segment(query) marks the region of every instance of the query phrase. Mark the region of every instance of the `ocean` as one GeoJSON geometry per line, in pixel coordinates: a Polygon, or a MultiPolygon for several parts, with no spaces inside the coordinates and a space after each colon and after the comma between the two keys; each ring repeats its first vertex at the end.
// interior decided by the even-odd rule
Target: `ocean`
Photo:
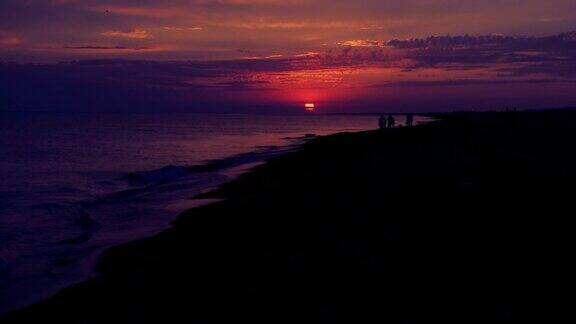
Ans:
{"type": "Polygon", "coordinates": [[[49,296],[66,286],[90,278],[99,253],[108,247],[156,234],[167,228],[179,213],[186,209],[207,202],[189,199],[200,193],[213,189],[266,160],[296,149],[309,135],[325,135],[338,132],[367,130],[377,128],[377,117],[362,115],[268,115],[160,113],[57,113],[31,112],[27,113],[0,113],[0,314],[32,303],[49,296]]]}

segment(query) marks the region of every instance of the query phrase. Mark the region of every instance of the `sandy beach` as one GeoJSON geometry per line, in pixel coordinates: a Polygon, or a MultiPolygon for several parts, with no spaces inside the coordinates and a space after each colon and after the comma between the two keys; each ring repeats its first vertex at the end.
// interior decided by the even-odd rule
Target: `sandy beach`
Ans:
{"type": "Polygon", "coordinates": [[[201,198],[222,200],[181,214],[173,227],[157,236],[111,248],[99,261],[96,278],[69,288],[50,299],[0,319],[2,323],[429,323],[502,323],[534,321],[541,316],[551,322],[569,308],[559,292],[568,288],[567,279],[572,272],[570,210],[574,192],[576,156],[573,141],[576,136],[576,112],[569,109],[535,112],[456,113],[437,115],[438,121],[416,127],[338,134],[316,138],[303,145],[301,150],[276,158],[201,198]],[[545,305],[554,302],[554,313],[545,305]]]}

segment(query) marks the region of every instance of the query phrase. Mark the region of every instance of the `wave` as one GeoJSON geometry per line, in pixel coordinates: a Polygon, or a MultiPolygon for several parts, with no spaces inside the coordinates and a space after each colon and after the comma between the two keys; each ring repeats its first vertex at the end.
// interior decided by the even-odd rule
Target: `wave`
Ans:
{"type": "MultiPolygon", "coordinates": [[[[54,197],[43,203],[38,203],[35,199],[29,200],[32,204],[8,211],[21,217],[6,217],[6,219],[19,219],[18,224],[11,222],[5,224],[5,231],[0,221],[0,238],[5,238],[0,248],[0,304],[5,303],[0,309],[0,313],[23,305],[10,302],[11,296],[21,296],[22,284],[34,286],[32,282],[41,281],[44,286],[56,278],[65,284],[93,276],[93,264],[85,265],[95,259],[95,255],[109,247],[140,238],[154,235],[169,227],[177,215],[189,206],[192,198],[208,191],[216,189],[237,174],[234,170],[248,168],[255,164],[269,160],[295,150],[307,137],[291,138],[288,146],[260,146],[254,151],[190,166],[168,165],[156,169],[131,172],[117,178],[99,181],[84,187],[74,188],[60,188],[52,193],[54,197]],[[60,201],[65,196],[66,202],[60,201]]],[[[62,287],[56,285],[50,294],[62,287]]],[[[32,293],[28,292],[30,300],[35,299],[32,293]]]]}
{"type": "Polygon", "coordinates": [[[251,152],[238,154],[233,156],[221,159],[210,160],[202,164],[194,166],[184,166],[170,165],[162,167],[158,169],[136,172],[131,172],[124,177],[130,184],[134,186],[166,183],[188,175],[192,173],[211,172],[216,172],[246,164],[265,161],[293,150],[304,140],[309,140],[315,136],[311,134],[307,134],[302,137],[284,138],[292,141],[292,145],[282,146],[265,146],[257,148],[257,150],[251,152]]]}
{"type": "Polygon", "coordinates": [[[187,174],[189,171],[187,167],[169,165],[171,166],[166,166],[159,169],[147,171],[139,172],[134,172],[127,174],[126,179],[133,185],[141,185],[153,183],[160,183],[165,182],[176,179],[187,174]]]}

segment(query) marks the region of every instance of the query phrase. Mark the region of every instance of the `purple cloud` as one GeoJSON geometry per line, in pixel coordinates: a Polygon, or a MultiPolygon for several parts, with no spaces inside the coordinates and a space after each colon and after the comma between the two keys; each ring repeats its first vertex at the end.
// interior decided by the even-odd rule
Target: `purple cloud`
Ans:
{"type": "MultiPolygon", "coordinates": [[[[488,89],[499,96],[489,101],[494,103],[518,100],[521,93],[535,104],[544,104],[549,96],[541,90],[554,83],[559,91],[556,101],[566,105],[576,102],[576,93],[568,91],[576,82],[576,33],[564,33],[558,35],[538,37],[476,36],[449,36],[418,39],[366,42],[378,46],[340,46],[320,52],[302,55],[242,60],[202,61],[94,60],[75,61],[57,64],[0,64],[0,96],[9,99],[12,106],[28,109],[149,110],[165,109],[202,110],[243,109],[268,102],[278,104],[288,104],[295,98],[284,93],[305,93],[313,91],[326,93],[326,97],[335,98],[346,93],[357,102],[389,101],[398,104],[404,100],[408,102],[421,102],[406,96],[418,96],[422,101],[446,90],[445,98],[457,98],[451,104],[472,102],[484,93],[476,89],[488,89]],[[388,89],[400,89],[392,95],[388,89]]],[[[139,49],[121,46],[90,46],[70,46],[69,49],[96,51],[105,50],[116,51],[139,49]]],[[[428,108],[446,109],[447,102],[441,101],[428,108]]]]}

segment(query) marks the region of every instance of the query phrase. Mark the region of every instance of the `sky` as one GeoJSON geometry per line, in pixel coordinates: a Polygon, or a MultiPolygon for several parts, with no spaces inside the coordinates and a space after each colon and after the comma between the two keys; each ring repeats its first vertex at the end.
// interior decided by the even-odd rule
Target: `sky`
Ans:
{"type": "Polygon", "coordinates": [[[114,0],[1,0],[0,5],[0,109],[51,110],[141,110],[224,111],[228,112],[259,111],[270,112],[300,110],[305,102],[315,102],[324,112],[364,112],[441,111],[457,109],[494,109],[504,107],[532,108],[576,105],[576,1],[572,0],[279,0],[114,0]]]}

